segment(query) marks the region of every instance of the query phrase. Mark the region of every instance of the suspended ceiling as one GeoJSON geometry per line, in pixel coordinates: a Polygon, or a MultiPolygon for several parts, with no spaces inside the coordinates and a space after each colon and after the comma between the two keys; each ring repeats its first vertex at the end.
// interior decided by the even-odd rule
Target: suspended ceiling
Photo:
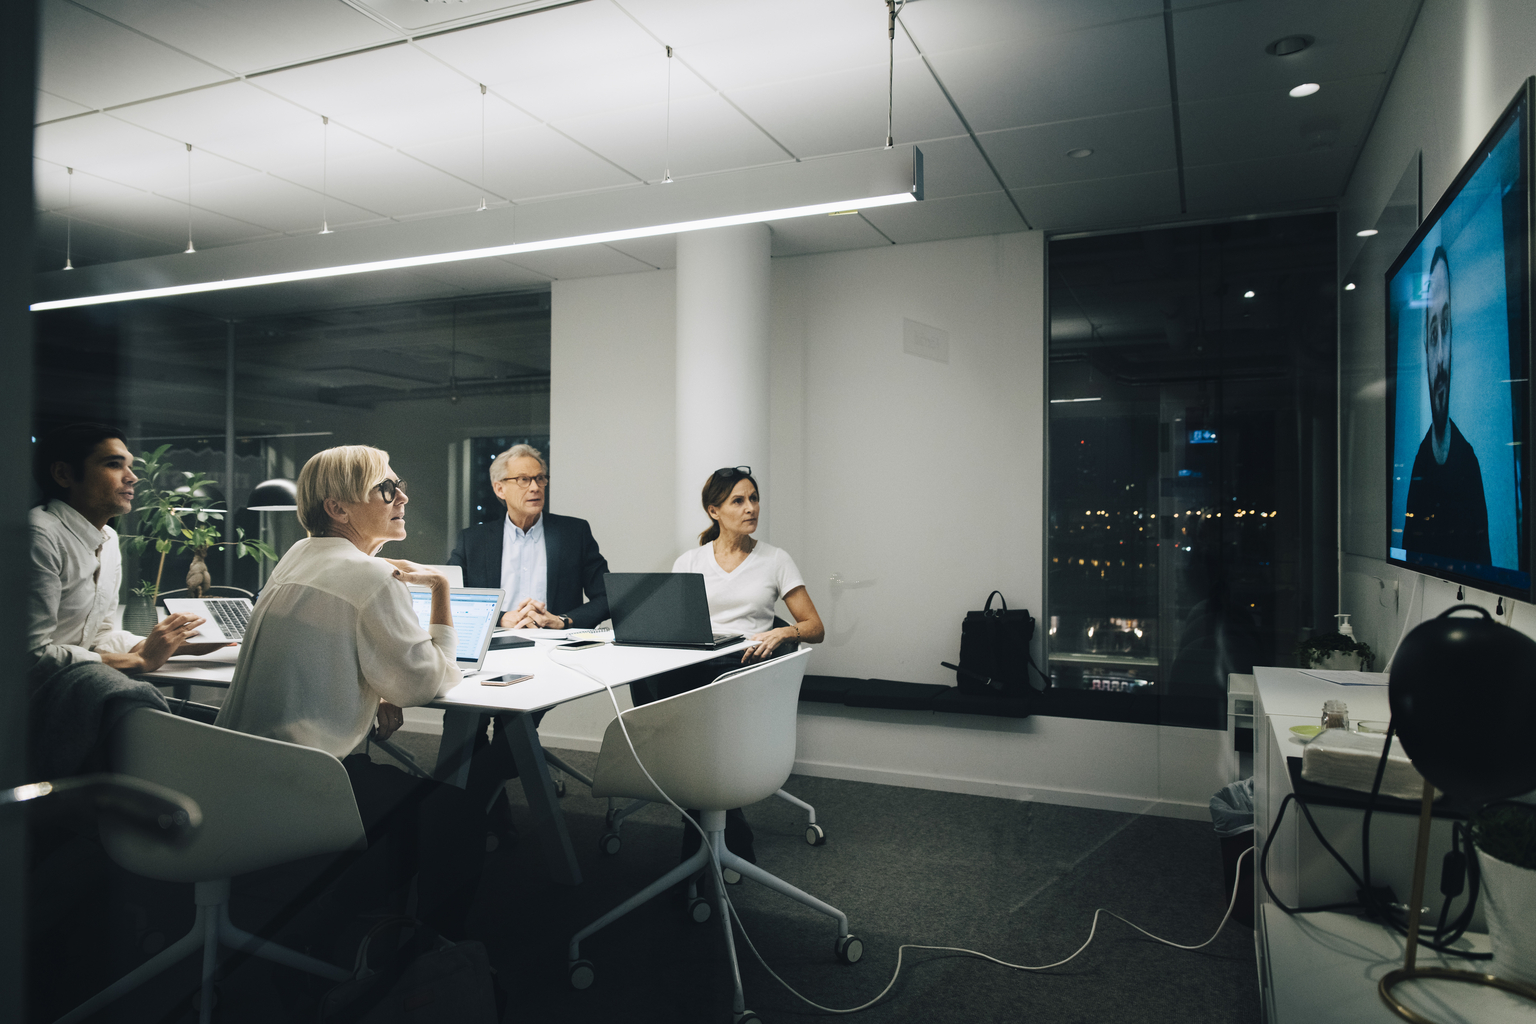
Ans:
{"type": "MultiPolygon", "coordinates": [[[[66,291],[91,275],[60,275],[66,252],[79,268],[219,258],[220,276],[247,257],[344,238],[354,247],[424,229],[443,244],[485,233],[481,202],[510,225],[519,210],[585,195],[636,196],[670,172],[679,182],[782,164],[833,161],[884,148],[889,70],[886,7],[882,0],[584,0],[562,4],[489,0],[44,0],[35,161],[39,290],[66,291]]],[[[896,31],[892,130],[898,145],[918,144],[926,155],[926,198],[920,204],[772,223],[775,256],[1026,230],[1083,230],[1329,205],[1343,190],[1422,0],[908,0],[896,31]],[[1300,54],[1271,57],[1265,45],[1297,33],[1316,40],[1300,54]],[[1292,100],[1286,90],[1306,80],[1323,86],[1315,96],[1292,100]]],[[[551,280],[671,267],[673,240],[660,238],[181,299],[179,305],[225,315],[543,287],[551,280]]]]}

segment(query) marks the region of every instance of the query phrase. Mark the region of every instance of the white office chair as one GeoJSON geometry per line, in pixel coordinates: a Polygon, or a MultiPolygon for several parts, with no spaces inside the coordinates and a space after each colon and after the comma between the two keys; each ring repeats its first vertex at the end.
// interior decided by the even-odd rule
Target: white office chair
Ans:
{"type": "Polygon", "coordinates": [[[163,881],[194,883],[195,924],[185,936],[63,1017],[56,1024],[77,1022],[201,949],[203,957],[200,1023],[209,1024],[213,982],[220,944],[339,982],[350,972],[264,940],[231,924],[228,911],[231,877],[310,856],[366,847],[366,838],[346,771],[331,754],[303,746],[244,734],[142,708],[127,714],[112,735],[113,767],[117,772],[162,785],[190,796],[201,808],[204,823],[194,839],[182,848],[170,848],[120,824],[106,820],[101,827],[102,840],[112,860],[133,873],[163,881]]]}
{"type": "MultiPolygon", "coordinates": [[[[568,951],[569,980],[578,989],[588,988],[595,979],[594,967],[580,956],[580,942],[623,915],[709,867],[711,848],[722,865],[837,920],[838,935],[833,952],[846,964],[862,957],[862,942],[850,932],[845,914],[729,851],[723,843],[726,809],[752,804],[774,794],[790,774],[795,756],[798,691],[810,648],[804,646],[796,653],[729,673],[709,685],[624,712],[622,719],[634,744],[633,752],[617,718],[607,728],[594,774],[593,793],[597,796],[619,796],[664,801],[658,786],[680,806],[699,809],[707,842],[690,858],[571,938],[568,951]],[[657,785],[652,785],[636,760],[636,753],[657,785]]],[[[734,974],[734,1021],[757,1020],[745,1008],[724,886],[717,886],[715,910],[722,922],[734,974]]],[[[711,908],[690,883],[690,913],[700,922],[709,919],[711,908]]]]}

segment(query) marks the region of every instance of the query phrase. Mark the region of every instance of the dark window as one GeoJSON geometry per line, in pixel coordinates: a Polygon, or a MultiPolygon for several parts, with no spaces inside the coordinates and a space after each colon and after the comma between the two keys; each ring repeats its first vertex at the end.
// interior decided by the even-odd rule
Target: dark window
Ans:
{"type": "Polygon", "coordinates": [[[1049,444],[1047,644],[1052,687],[1044,697],[1044,713],[1224,729],[1227,675],[1261,665],[1292,664],[1294,643],[1318,625],[1329,626],[1336,601],[1335,480],[1336,307],[1335,218],[1324,214],[1055,240],[1049,244],[1049,444]]]}

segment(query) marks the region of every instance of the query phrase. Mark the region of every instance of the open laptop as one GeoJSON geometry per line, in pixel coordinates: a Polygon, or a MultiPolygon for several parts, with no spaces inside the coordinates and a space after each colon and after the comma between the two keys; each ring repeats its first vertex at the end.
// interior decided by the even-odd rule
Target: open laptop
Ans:
{"type": "MultiPolygon", "coordinates": [[[[500,605],[505,591],[494,588],[463,588],[451,587],[449,591],[451,613],[457,636],[458,646],[454,657],[462,675],[468,675],[481,670],[500,616],[500,605]]],[[[410,591],[418,620],[424,629],[429,625],[431,611],[431,592],[428,588],[411,586],[410,591]]]]}
{"type": "Polygon", "coordinates": [[[744,638],[741,633],[716,633],[712,631],[703,574],[693,573],[607,573],[604,578],[614,630],[615,644],[709,650],[730,646],[744,638]]]}
{"type": "Polygon", "coordinates": [[[199,616],[206,620],[195,635],[198,642],[238,642],[242,640],[253,610],[252,602],[247,598],[211,598],[164,598],[163,602],[168,614],[183,613],[199,616]]]}

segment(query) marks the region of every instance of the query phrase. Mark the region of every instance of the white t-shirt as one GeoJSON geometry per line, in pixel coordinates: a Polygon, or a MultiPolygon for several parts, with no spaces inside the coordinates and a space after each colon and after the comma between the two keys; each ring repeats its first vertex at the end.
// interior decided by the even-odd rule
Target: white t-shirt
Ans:
{"type": "Polygon", "coordinates": [[[776,602],[805,583],[791,557],[783,550],[760,541],[743,562],[728,573],[715,561],[712,544],[707,543],[678,556],[671,571],[700,573],[704,576],[712,627],[719,632],[739,632],[749,637],[771,628],[776,602]]]}
{"type": "Polygon", "coordinates": [[[392,576],[394,567],[383,559],[365,555],[347,539],[322,537],[299,540],[281,560],[260,595],[241,646],[234,678],[216,722],[220,727],[317,748],[343,758],[366,736],[382,698],[400,707],[424,705],[463,681],[455,663],[456,629],[443,624],[421,628],[406,584],[392,576]]]}

